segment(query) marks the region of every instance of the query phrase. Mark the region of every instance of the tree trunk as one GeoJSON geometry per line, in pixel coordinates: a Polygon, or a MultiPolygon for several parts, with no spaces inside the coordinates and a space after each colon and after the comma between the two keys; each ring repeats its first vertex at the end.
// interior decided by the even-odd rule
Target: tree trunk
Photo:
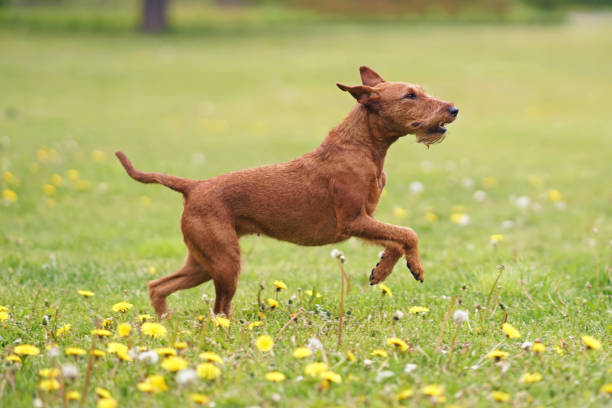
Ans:
{"type": "Polygon", "coordinates": [[[143,0],[142,30],[150,32],[161,32],[166,29],[167,17],[167,6],[168,0],[143,0]]]}

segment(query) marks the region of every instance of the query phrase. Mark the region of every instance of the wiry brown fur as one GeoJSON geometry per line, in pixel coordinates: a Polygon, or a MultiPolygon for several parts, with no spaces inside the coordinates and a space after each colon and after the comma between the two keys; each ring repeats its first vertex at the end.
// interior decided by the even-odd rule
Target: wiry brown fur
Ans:
{"type": "Polygon", "coordinates": [[[415,279],[423,282],[424,272],[418,254],[416,233],[412,229],[378,222],[373,215],[386,180],[383,170],[386,151],[398,138],[407,134],[416,134],[418,141],[428,145],[441,140],[445,129],[439,128],[440,123],[451,123],[458,112],[453,104],[436,99],[427,94],[418,86],[400,82],[387,82],[368,67],[360,67],[363,85],[352,87],[337,85],[350,93],[359,101],[342,123],[335,127],[316,149],[289,162],[238,171],[199,181],[155,173],[144,173],[135,169],[123,153],[117,151],[117,156],[131,177],[145,183],[160,183],[184,194],[184,210],[181,220],[181,226],[188,252],[185,264],[178,272],[148,283],[152,306],[160,317],[166,313],[166,297],[177,290],[190,288],[212,279],[216,293],[214,312],[229,314],[240,271],[239,237],[250,234],[261,234],[300,245],[315,246],[339,242],[354,236],[385,247],[384,254],[370,276],[371,285],[383,281],[403,254],[415,279]]]}

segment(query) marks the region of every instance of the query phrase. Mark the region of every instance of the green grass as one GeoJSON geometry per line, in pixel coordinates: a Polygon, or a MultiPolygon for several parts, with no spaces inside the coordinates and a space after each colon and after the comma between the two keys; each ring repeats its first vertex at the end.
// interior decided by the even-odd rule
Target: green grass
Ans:
{"type": "MultiPolygon", "coordinates": [[[[206,393],[218,406],[394,406],[397,391],[412,387],[416,394],[402,404],[415,407],[435,405],[420,391],[427,384],[444,384],[447,402],[438,406],[490,407],[492,390],[509,392],[512,401],[498,406],[609,407],[610,397],[599,392],[611,379],[610,268],[612,143],[608,104],[612,88],[612,29],[605,26],[494,27],[348,26],[297,30],[282,36],[260,33],[247,36],[165,37],[40,34],[0,31],[0,108],[0,170],[13,172],[20,185],[1,183],[18,194],[17,202],[0,208],[0,304],[9,308],[9,318],[0,324],[0,395],[3,407],[29,406],[39,395],[51,406],[61,406],[58,392],[38,392],[38,369],[74,361],[62,353],[66,346],[90,347],[92,326],[111,317],[113,333],[120,322],[131,321],[135,331],[125,344],[148,347],[184,340],[190,345],[182,353],[195,368],[200,351],[215,351],[225,359],[220,378],[181,388],[162,367],[120,362],[111,355],[94,364],[86,406],[95,406],[94,386],[106,387],[122,406],[186,406],[190,392],[206,393]],[[357,84],[360,64],[368,64],[386,78],[422,84],[430,93],[455,102],[462,112],[443,143],[427,150],[410,135],[393,146],[387,159],[388,191],[376,213],[380,220],[413,227],[419,234],[427,282],[418,285],[401,262],[386,282],[394,294],[390,299],[366,284],[380,249],[350,240],[336,247],[345,252],[352,288],[345,301],[347,310],[342,345],[337,347],[340,274],[329,254],[333,247],[303,248],[261,237],[250,237],[242,241],[245,260],[229,331],[213,327],[208,306],[215,293],[211,282],[168,298],[173,317],[163,322],[169,331],[168,339],[151,341],[138,334],[135,313],[151,313],[145,282],[177,270],[185,256],[179,226],[181,196],[165,188],[138,184],[128,178],[111,154],[122,148],[139,168],[201,179],[244,167],[288,160],[315,147],[355,103],[335,83],[357,84]],[[303,373],[306,362],[291,357],[292,350],[314,337],[322,340],[329,365],[344,381],[325,390],[303,373]],[[453,294],[470,313],[470,325],[459,329],[453,353],[448,352],[457,328],[451,323],[443,335],[441,353],[434,347],[453,294]],[[264,283],[263,298],[275,297],[272,281],[282,279],[290,289],[279,294],[280,308],[265,311],[265,326],[248,331],[247,325],[256,319],[258,283],[264,283]],[[4,361],[19,341],[41,347],[56,342],[62,351],[59,357],[37,356],[15,365],[4,361]],[[151,373],[165,374],[170,391],[150,396],[137,391],[136,384],[151,373]],[[256,351],[253,339],[266,332],[275,337],[294,312],[305,312],[280,335],[271,354],[256,351]],[[511,353],[506,373],[485,356],[496,347],[511,353]],[[64,179],[51,203],[41,190],[55,172],[64,179]],[[475,310],[485,305],[500,264],[506,267],[483,319],[475,310]],[[392,351],[384,342],[394,334],[412,344],[408,352],[392,351]],[[500,328],[504,315],[522,333],[521,339],[507,339],[500,328]],[[521,342],[540,340],[549,348],[541,356],[520,348],[521,342]],[[604,343],[600,351],[585,351],[580,338],[587,333],[604,343]],[[67,179],[66,171],[75,168],[90,185],[79,188],[67,179]],[[57,158],[33,166],[40,148],[56,150],[57,158]],[[111,311],[111,305],[125,299],[135,306],[125,316],[111,311]],[[263,375],[275,369],[288,376],[284,383],[269,383],[263,375]],[[459,211],[472,217],[467,227],[451,223],[450,215],[459,211]],[[518,382],[523,373],[541,372],[542,381],[529,385],[518,382]],[[406,313],[414,304],[430,308],[423,317],[406,313]],[[409,185],[416,180],[425,185],[422,194],[411,194],[409,185]],[[561,192],[563,205],[548,199],[550,188],[561,192]],[[69,322],[73,329],[57,339],[54,330],[69,322]],[[515,197],[530,197],[530,208],[518,208],[515,197]],[[389,358],[369,356],[375,347],[388,350],[389,358]],[[491,234],[504,234],[504,239],[495,249],[490,243],[491,234]],[[87,302],[76,293],[82,288],[97,294],[87,302]],[[303,291],[315,288],[323,296],[313,301],[303,291]],[[394,325],[391,314],[400,309],[407,315],[394,325]],[[429,208],[440,220],[430,224],[424,216],[429,208]],[[105,160],[93,161],[93,150],[106,152],[105,160]],[[484,201],[474,199],[476,189],[487,192],[484,201]],[[354,352],[357,362],[346,361],[346,350],[354,352]],[[486,189],[484,179],[493,177],[497,184],[486,189]],[[403,373],[407,363],[418,365],[412,373],[403,373]]],[[[87,359],[75,360],[81,374],[66,388],[83,390],[87,359]]],[[[307,361],[322,361],[320,352],[307,361]]]]}

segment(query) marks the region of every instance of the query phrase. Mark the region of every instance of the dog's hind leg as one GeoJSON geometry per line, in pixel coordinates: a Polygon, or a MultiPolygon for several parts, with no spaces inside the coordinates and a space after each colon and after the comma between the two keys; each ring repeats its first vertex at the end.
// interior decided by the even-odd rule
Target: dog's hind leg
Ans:
{"type": "Polygon", "coordinates": [[[193,287],[198,285],[206,281],[210,280],[210,276],[196,260],[191,254],[188,254],[185,265],[175,273],[148,283],[149,293],[152,304],[159,318],[161,318],[167,312],[166,299],[169,295],[176,291],[193,287]]]}

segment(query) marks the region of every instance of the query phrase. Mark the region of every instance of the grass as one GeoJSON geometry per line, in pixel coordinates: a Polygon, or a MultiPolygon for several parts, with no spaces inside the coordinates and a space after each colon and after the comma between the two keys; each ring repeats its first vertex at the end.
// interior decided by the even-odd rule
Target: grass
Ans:
{"type": "Polygon", "coordinates": [[[599,391],[611,379],[610,268],[612,231],[609,180],[612,129],[606,111],[612,88],[611,26],[456,27],[347,26],[310,28],[280,36],[258,32],[251,36],[164,37],[45,34],[0,31],[0,108],[0,168],[19,180],[1,184],[17,194],[17,201],[3,205],[0,212],[0,303],[9,309],[0,325],[0,395],[3,407],[29,406],[38,397],[51,406],[62,406],[60,393],[39,391],[38,369],[69,363],[78,366],[77,380],[63,380],[67,390],[83,390],[88,359],[64,356],[66,346],[91,348],[91,330],[108,317],[113,334],[120,322],[131,322],[133,331],[129,338],[96,339],[99,349],[111,341],[150,348],[185,340],[188,346],[180,352],[194,368],[202,351],[214,351],[224,358],[219,379],[182,386],[162,367],[122,361],[110,354],[93,364],[86,406],[96,406],[95,386],[108,389],[121,406],[185,406],[192,391],[207,395],[218,406],[427,406],[602,407],[610,404],[610,396],[599,391]],[[160,341],[139,333],[137,314],[151,312],[145,282],[178,269],[184,256],[179,227],[181,196],[162,187],[138,185],[127,177],[112,156],[114,149],[124,149],[138,167],[201,179],[243,167],[288,160],[316,146],[355,103],[333,84],[358,82],[358,65],[368,64],[389,79],[419,83],[436,96],[453,101],[462,109],[445,142],[426,150],[409,136],[393,146],[387,159],[388,188],[376,215],[383,221],[412,226],[419,234],[427,282],[418,285],[401,262],[385,283],[394,295],[382,297],[380,288],[369,288],[366,280],[380,249],[351,240],[337,246],[346,256],[352,291],[346,295],[342,345],[337,346],[341,272],[329,254],[334,247],[303,248],[257,236],[243,239],[244,265],[230,329],[216,328],[209,314],[214,291],[211,283],[169,297],[172,318],[162,322],[169,335],[160,341]],[[304,374],[306,363],[325,359],[343,383],[326,385],[304,374]],[[456,309],[468,310],[471,322],[458,328],[450,319],[437,352],[435,345],[453,296],[457,296],[456,309]],[[163,374],[170,390],[152,396],[137,390],[137,384],[153,373],[163,374]],[[44,352],[19,364],[4,361],[18,343],[33,344],[44,352]],[[278,310],[264,309],[264,325],[248,330],[248,324],[256,320],[261,281],[263,298],[279,298],[278,310]],[[319,338],[324,350],[302,361],[292,357],[293,349],[319,338]],[[256,338],[265,333],[277,338],[272,352],[262,353],[254,345],[256,338]],[[509,352],[507,370],[485,356],[494,348],[509,352]],[[446,402],[423,395],[425,385],[443,384],[446,402]],[[586,333],[602,341],[602,350],[586,350],[580,338],[586,333]],[[548,349],[540,354],[520,349],[523,342],[540,340],[548,349]],[[411,347],[405,353],[385,344],[387,337],[403,338],[411,347]],[[506,318],[522,335],[509,340],[499,327],[506,318]],[[49,197],[42,190],[57,173],[64,183],[49,197]],[[540,382],[523,385],[519,380],[525,372],[542,374],[540,382]],[[123,300],[134,305],[126,314],[112,312],[112,305],[123,300]],[[278,370],[288,378],[282,383],[268,382],[263,375],[278,370]],[[492,402],[492,391],[508,392],[510,402],[492,402]],[[399,403],[395,394],[410,387],[415,395],[399,403]],[[59,344],[61,355],[52,358],[44,349],[49,344],[59,344]],[[283,280],[289,289],[276,294],[272,281],[283,280]],[[427,306],[428,314],[409,314],[411,306],[427,306]],[[468,226],[451,222],[463,214],[471,217],[468,226]],[[96,297],[85,299],[76,293],[81,289],[93,290],[96,297]],[[80,181],[69,181],[69,169],[78,169],[80,181]],[[72,329],[58,338],[56,329],[70,323],[72,329]],[[425,187],[419,195],[410,191],[416,180],[425,187]],[[504,234],[497,247],[490,244],[492,234],[504,234]],[[376,348],[387,350],[388,358],[370,355],[376,348]],[[281,333],[292,313],[303,313],[281,333]],[[519,197],[529,197],[526,209],[516,204],[519,197]],[[397,322],[391,317],[397,309],[406,315],[397,322]],[[322,296],[314,299],[304,293],[313,289],[322,296]],[[357,357],[353,363],[345,355],[349,350],[357,357]],[[416,364],[414,371],[403,372],[407,364],[416,364]],[[497,285],[498,265],[505,267],[497,285]]]}

